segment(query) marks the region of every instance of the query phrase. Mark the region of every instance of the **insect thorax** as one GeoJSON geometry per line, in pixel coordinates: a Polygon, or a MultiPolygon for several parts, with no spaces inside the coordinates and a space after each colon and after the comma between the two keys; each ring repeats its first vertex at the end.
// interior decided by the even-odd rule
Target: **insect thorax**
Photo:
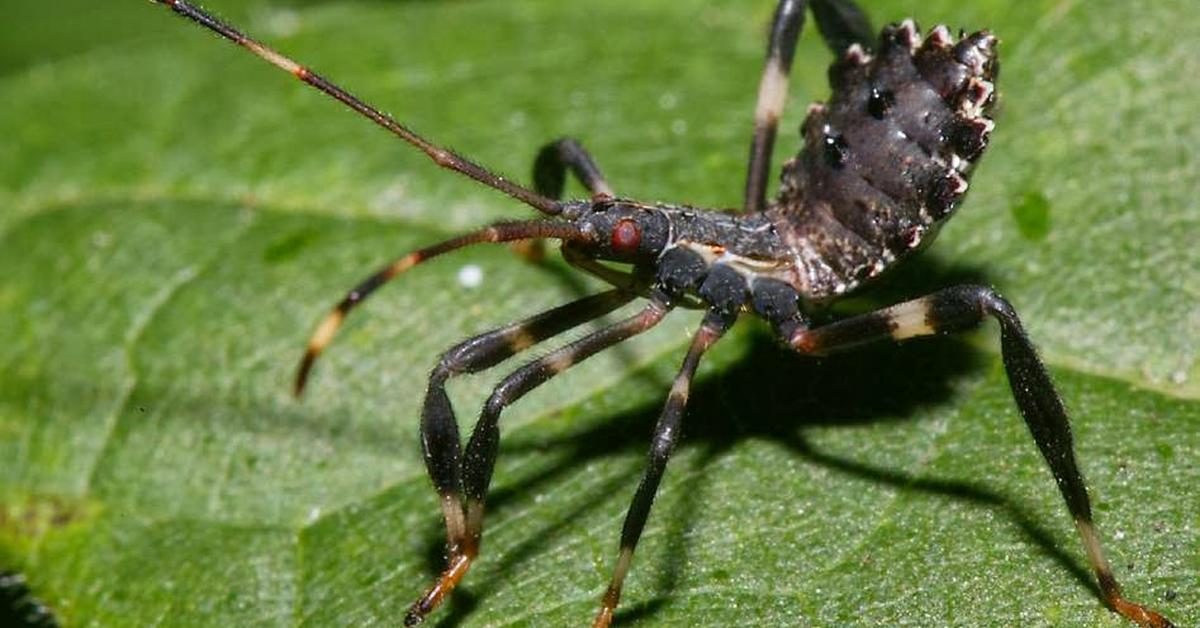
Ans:
{"type": "Polygon", "coordinates": [[[986,115],[994,100],[996,38],[985,32],[974,33],[955,44],[945,26],[937,26],[922,40],[912,21],[885,28],[873,57],[855,44],[828,70],[832,91],[829,102],[813,104],[801,129],[804,145],[800,154],[783,166],[781,194],[768,210],[783,240],[795,251],[795,287],[809,300],[818,301],[836,297],[875,277],[934,236],[939,225],[953,212],[965,193],[971,169],[983,151],[994,122],[986,115]]]}

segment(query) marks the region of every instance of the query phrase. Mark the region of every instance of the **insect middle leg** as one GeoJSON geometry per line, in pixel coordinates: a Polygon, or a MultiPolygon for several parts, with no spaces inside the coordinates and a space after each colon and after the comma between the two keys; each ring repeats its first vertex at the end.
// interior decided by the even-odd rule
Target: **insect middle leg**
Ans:
{"type": "Polygon", "coordinates": [[[962,331],[976,327],[989,315],[1000,323],[1002,357],[1014,399],[1039,449],[1050,468],[1080,535],[1089,563],[1097,578],[1104,601],[1115,612],[1146,628],[1168,628],[1174,625],[1159,613],[1125,598],[1106,557],[1093,519],[1089,496],[1075,457],[1069,420],[1062,402],[1012,306],[990,288],[969,285],[945,289],[921,298],[812,329],[801,327],[791,332],[784,340],[801,353],[820,354],[842,350],[874,340],[888,338],[897,340],[962,331]]]}
{"type": "Polygon", "coordinates": [[[648,330],[659,322],[672,307],[664,296],[657,295],[637,314],[585,336],[519,368],[500,382],[485,404],[469,441],[460,466],[449,464],[459,459],[457,430],[444,389],[431,383],[430,392],[433,401],[427,401],[427,412],[422,421],[427,464],[436,487],[443,498],[451,549],[448,566],[430,588],[410,608],[405,618],[405,626],[417,625],[454,589],[478,554],[482,533],[484,500],[494,467],[499,440],[498,421],[501,411],[535,387],[602,350],[648,330]],[[466,503],[456,508],[446,507],[445,495],[454,495],[452,505],[459,506],[457,487],[461,484],[466,503]]]}
{"type": "MultiPolygon", "coordinates": [[[[769,178],[771,158],[779,120],[783,112],[787,95],[788,79],[798,39],[803,28],[807,0],[781,0],[775,11],[771,26],[765,65],[759,88],[749,160],[743,208],[748,211],[762,211],[766,205],[766,184],[769,178]]],[[[812,0],[814,14],[821,34],[835,55],[841,55],[852,43],[858,43],[868,50],[874,37],[865,13],[851,0],[812,0]]]]}
{"type": "Polygon", "coordinates": [[[634,551],[642,533],[658,487],[668,461],[680,436],[682,417],[689,396],[691,384],[701,357],[728,329],[736,319],[732,316],[710,311],[695,335],[655,427],[646,470],[629,508],[623,525],[620,542],[620,552],[600,609],[594,620],[593,628],[608,628],[619,601],[624,580],[631,565],[634,551]]]}

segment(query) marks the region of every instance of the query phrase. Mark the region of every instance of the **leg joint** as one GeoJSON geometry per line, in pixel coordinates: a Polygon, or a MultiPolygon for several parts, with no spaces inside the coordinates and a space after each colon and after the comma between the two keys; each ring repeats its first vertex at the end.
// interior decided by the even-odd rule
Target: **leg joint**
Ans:
{"type": "Polygon", "coordinates": [[[983,288],[980,292],[979,297],[981,305],[985,312],[1007,324],[1016,323],[1018,319],[1016,312],[1011,303],[1004,298],[991,288],[983,288]]]}
{"type": "Polygon", "coordinates": [[[504,409],[508,404],[503,386],[497,387],[484,403],[482,409],[480,421],[488,421],[495,422],[504,409]]]}
{"type": "Polygon", "coordinates": [[[429,387],[444,385],[449,378],[459,373],[459,369],[456,368],[453,360],[449,358],[448,354],[444,354],[431,372],[429,378],[429,387]]]}
{"type": "Polygon", "coordinates": [[[950,333],[968,330],[977,326],[982,322],[985,315],[991,314],[996,304],[1002,304],[1006,307],[1011,308],[992,288],[978,285],[965,285],[945,289],[928,297],[925,314],[926,326],[939,333],[950,333]]]}
{"type": "Polygon", "coordinates": [[[979,307],[979,316],[989,315],[997,319],[1004,327],[1009,328],[1020,323],[1014,307],[993,288],[980,285],[967,285],[949,289],[943,293],[947,298],[940,298],[935,301],[935,307],[940,304],[948,310],[955,308],[953,301],[957,301],[963,306],[979,307]]]}

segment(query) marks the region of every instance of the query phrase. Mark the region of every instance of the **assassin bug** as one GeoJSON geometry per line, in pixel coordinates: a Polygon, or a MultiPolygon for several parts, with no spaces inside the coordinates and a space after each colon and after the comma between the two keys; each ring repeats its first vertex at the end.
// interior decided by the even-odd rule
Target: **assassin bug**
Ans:
{"type": "Polygon", "coordinates": [[[776,127],[784,105],[789,72],[808,2],[781,0],[774,14],[754,121],[743,213],[635,201],[616,196],[580,143],[566,138],[548,144],[535,159],[534,189],[526,188],[426,139],[332,83],[183,0],[155,0],[256,54],[414,145],[437,164],[511,196],[544,214],[546,219],[494,224],[398,258],[352,290],[316,328],[295,377],[295,393],[301,394],[312,365],[351,310],[385,282],[427,260],[473,244],[556,238],[568,262],[610,284],[613,288],[471,338],[445,351],[431,374],[420,422],[425,463],[441,501],[448,539],[448,566],[409,610],[404,624],[419,624],[459,583],[480,551],[485,500],[498,449],[498,419],[503,409],[537,386],[592,355],[654,327],[677,305],[705,311],[655,428],[648,466],[626,516],[616,564],[593,625],[609,626],[658,485],[680,433],[684,408],[699,360],[745,312],[768,321],[782,342],[803,355],[820,355],[880,339],[898,340],[971,329],[990,316],[1000,323],[1002,356],[1015,401],[1054,477],[1076,525],[1107,606],[1143,627],[1173,626],[1164,616],[1123,597],[1093,524],[1089,496],[1075,460],[1069,422],[1060,399],[1011,305],[990,288],[974,285],[952,287],[890,307],[819,326],[812,325],[807,314],[869,282],[931,240],[963,198],[973,166],[983,153],[995,124],[989,115],[995,100],[998,40],[985,30],[955,39],[943,25],[922,36],[911,20],[889,26],[876,38],[863,12],[851,0],[811,0],[818,28],[837,58],[830,70],[831,100],[811,106],[802,128],[804,147],[783,168],[781,193],[768,203],[765,191],[776,127]],[[569,343],[522,366],[501,381],[485,405],[464,452],[445,386],[449,377],[484,370],[540,342],[616,310],[638,297],[646,302],[641,312],[569,343]],[[559,201],[569,171],[592,193],[588,200],[559,201]],[[628,264],[624,270],[601,262],[628,264]]]}

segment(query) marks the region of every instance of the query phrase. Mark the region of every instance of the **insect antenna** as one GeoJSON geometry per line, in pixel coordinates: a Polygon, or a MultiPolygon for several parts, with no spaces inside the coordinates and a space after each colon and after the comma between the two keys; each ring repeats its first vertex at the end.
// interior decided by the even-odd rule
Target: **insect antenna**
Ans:
{"type": "Polygon", "coordinates": [[[419,149],[439,166],[459,173],[510,196],[548,215],[556,215],[562,212],[563,204],[539,194],[483,167],[450,149],[434,144],[409,128],[302,65],[244,34],[237,29],[184,0],[153,0],[154,2],[168,6],[177,13],[239,45],[268,62],[288,72],[303,82],[335,99],[419,149]]]}
{"type": "Polygon", "coordinates": [[[302,394],[310,371],[316,359],[329,344],[349,312],[385,283],[415,266],[438,256],[475,244],[508,242],[522,240],[548,238],[566,241],[588,241],[591,237],[570,222],[535,220],[518,222],[498,223],[414,251],[394,260],[358,284],[338,303],[319,325],[311,337],[297,371],[294,386],[294,393],[297,397],[302,394]]]}

